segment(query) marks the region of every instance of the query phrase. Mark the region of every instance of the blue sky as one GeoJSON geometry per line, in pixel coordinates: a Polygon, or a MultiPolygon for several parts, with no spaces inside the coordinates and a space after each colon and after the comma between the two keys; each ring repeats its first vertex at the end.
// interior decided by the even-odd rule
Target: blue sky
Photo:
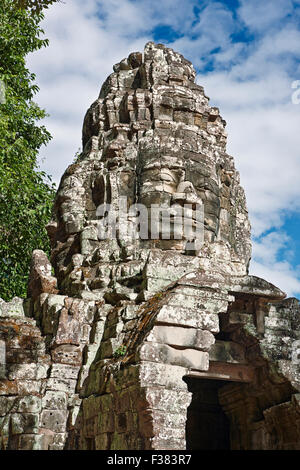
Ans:
{"type": "Polygon", "coordinates": [[[219,106],[222,115],[227,122],[228,142],[227,152],[234,156],[246,193],[253,234],[253,256],[250,272],[274,283],[290,295],[300,296],[300,183],[300,104],[293,103],[292,94],[298,91],[292,88],[292,83],[300,78],[300,0],[235,0],[225,1],[203,0],[64,0],[48,9],[43,25],[46,37],[50,39],[49,47],[28,57],[28,65],[36,74],[40,91],[35,100],[51,114],[45,123],[54,137],[49,146],[41,151],[42,167],[58,182],[67,165],[73,161],[75,153],[81,146],[81,131],[84,114],[91,103],[97,98],[102,82],[112,71],[112,66],[133,51],[142,51],[145,43],[150,40],[162,42],[180,52],[193,63],[197,71],[197,82],[203,85],[212,105],[219,106]]]}

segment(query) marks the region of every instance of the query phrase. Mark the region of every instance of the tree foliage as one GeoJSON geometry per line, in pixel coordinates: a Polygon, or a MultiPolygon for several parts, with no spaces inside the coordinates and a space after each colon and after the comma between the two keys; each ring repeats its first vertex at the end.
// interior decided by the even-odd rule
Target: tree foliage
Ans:
{"type": "Polygon", "coordinates": [[[54,192],[54,188],[46,174],[38,169],[38,157],[41,146],[48,143],[51,137],[45,126],[36,124],[47,114],[32,100],[38,88],[34,81],[35,77],[26,66],[26,55],[48,45],[48,40],[40,38],[43,32],[39,25],[43,15],[41,11],[32,12],[25,8],[17,8],[15,0],[1,0],[0,7],[0,77],[5,89],[5,100],[0,105],[0,296],[7,301],[16,295],[25,297],[31,254],[35,247],[49,251],[48,238],[44,227],[50,217],[54,192]]]}
{"type": "Polygon", "coordinates": [[[22,9],[27,9],[25,10],[30,11],[35,14],[35,13],[39,14],[43,9],[47,9],[49,6],[60,1],[61,0],[17,0],[17,6],[22,9]]]}

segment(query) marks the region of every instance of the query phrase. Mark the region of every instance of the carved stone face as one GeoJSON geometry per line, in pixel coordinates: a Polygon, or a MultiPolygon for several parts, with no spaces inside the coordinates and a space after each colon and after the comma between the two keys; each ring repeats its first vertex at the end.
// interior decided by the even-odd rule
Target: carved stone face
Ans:
{"type": "MultiPolygon", "coordinates": [[[[78,239],[82,255],[93,259],[111,258],[125,260],[146,259],[151,248],[190,256],[189,264],[192,256],[202,259],[205,269],[214,262],[240,274],[246,272],[251,253],[250,228],[243,189],[239,183],[239,176],[234,167],[233,158],[226,153],[226,143],[225,122],[221,117],[217,108],[210,107],[202,87],[194,83],[195,72],[191,64],[179,54],[161,45],[147,43],[143,57],[140,53],[132,54],[114,67],[115,72],[109,76],[102,88],[98,100],[91,106],[86,115],[83,128],[83,153],[79,162],[69,168],[63,178],[56,202],[57,231],[51,230],[57,261],[63,272],[73,254],[78,252],[78,239]],[[133,204],[144,205],[148,210],[155,204],[169,212],[172,229],[169,238],[164,236],[161,231],[154,237],[137,236],[134,240],[124,239],[117,234],[117,239],[100,242],[94,234],[91,240],[91,229],[97,222],[96,209],[99,204],[108,203],[117,209],[120,197],[126,197],[128,208],[133,204]],[[193,229],[178,239],[177,212],[187,204],[191,206],[185,215],[193,229]],[[196,217],[194,212],[197,205],[203,208],[204,230],[201,244],[191,245],[195,240],[196,217]],[[67,245],[65,250],[61,249],[60,243],[67,245]]],[[[152,216],[150,212],[148,222],[151,227],[152,216]]]]}
{"type": "Polygon", "coordinates": [[[169,240],[160,233],[159,240],[157,240],[155,246],[162,249],[174,249],[186,253],[188,248],[187,243],[195,240],[195,225],[196,217],[193,213],[196,209],[196,205],[202,206],[202,202],[191,181],[186,181],[185,178],[186,173],[184,160],[174,153],[169,152],[169,155],[153,155],[149,158],[144,158],[140,176],[140,184],[139,199],[144,205],[150,209],[155,205],[166,208],[165,215],[169,212],[171,220],[170,227],[170,238],[169,240]],[[188,224],[192,229],[187,229],[188,224]]]}

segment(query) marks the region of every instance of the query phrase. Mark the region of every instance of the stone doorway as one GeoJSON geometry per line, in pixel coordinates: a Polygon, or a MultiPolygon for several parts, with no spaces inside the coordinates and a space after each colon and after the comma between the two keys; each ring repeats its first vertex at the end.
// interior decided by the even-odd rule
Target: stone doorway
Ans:
{"type": "Polygon", "coordinates": [[[230,449],[230,427],[229,420],[222,408],[219,401],[219,390],[232,382],[221,380],[205,379],[186,376],[183,380],[187,383],[188,389],[192,394],[192,400],[190,405],[187,410],[186,433],[186,449],[191,450],[223,450],[230,449]]]}

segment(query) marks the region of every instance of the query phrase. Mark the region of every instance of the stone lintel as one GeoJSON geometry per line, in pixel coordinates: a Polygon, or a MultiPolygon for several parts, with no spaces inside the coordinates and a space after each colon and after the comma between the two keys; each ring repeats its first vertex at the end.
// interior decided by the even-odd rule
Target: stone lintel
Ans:
{"type": "Polygon", "coordinates": [[[238,277],[233,276],[231,280],[231,284],[228,288],[230,294],[234,295],[235,297],[252,296],[256,296],[260,298],[264,299],[269,302],[276,302],[283,300],[286,296],[286,294],[278,288],[272,284],[258,277],[254,276],[236,276],[238,277]]]}
{"type": "Polygon", "coordinates": [[[238,382],[249,383],[254,380],[254,375],[255,371],[254,367],[246,365],[235,364],[231,364],[223,362],[211,362],[208,371],[191,370],[187,375],[189,377],[193,377],[198,378],[220,380],[238,382]]]}

